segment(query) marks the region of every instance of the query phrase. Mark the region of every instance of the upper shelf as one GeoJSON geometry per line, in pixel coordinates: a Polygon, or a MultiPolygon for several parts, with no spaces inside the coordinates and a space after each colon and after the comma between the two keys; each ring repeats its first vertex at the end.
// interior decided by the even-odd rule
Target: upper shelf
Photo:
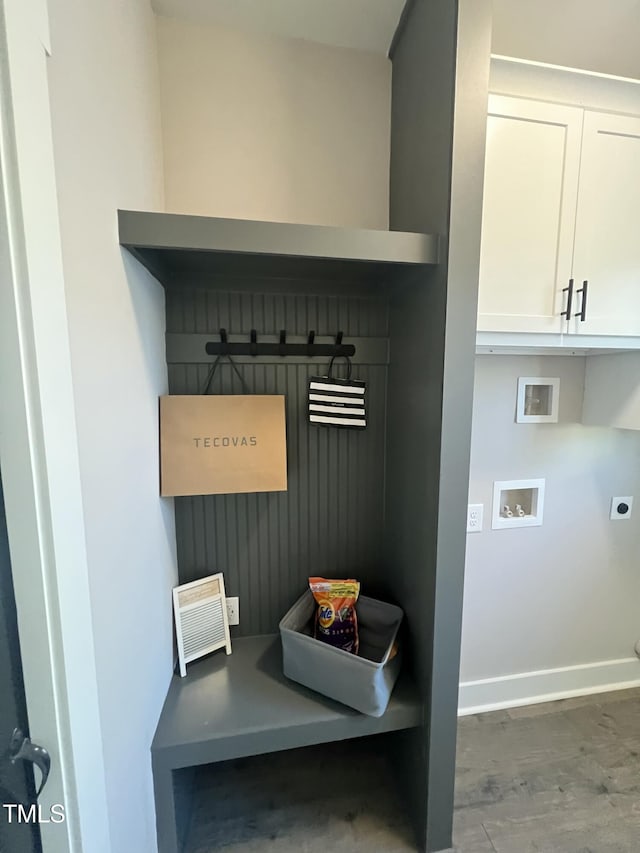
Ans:
{"type": "Polygon", "coordinates": [[[198,216],[119,210],[118,215],[120,244],[131,252],[164,285],[179,284],[181,278],[205,275],[258,275],[267,277],[324,279],[331,278],[358,280],[384,277],[391,269],[419,268],[437,263],[438,240],[436,236],[402,232],[347,229],[333,227],[215,218],[198,216]]]}

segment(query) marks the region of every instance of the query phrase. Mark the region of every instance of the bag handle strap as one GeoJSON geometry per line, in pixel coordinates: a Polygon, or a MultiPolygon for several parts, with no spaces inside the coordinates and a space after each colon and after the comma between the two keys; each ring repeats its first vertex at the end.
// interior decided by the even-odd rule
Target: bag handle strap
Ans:
{"type": "Polygon", "coordinates": [[[328,378],[333,378],[332,374],[334,362],[336,358],[344,358],[347,363],[347,381],[351,379],[352,369],[352,364],[351,359],[347,356],[333,356],[329,364],[328,373],[328,378]]]}
{"type": "Polygon", "coordinates": [[[208,394],[219,364],[223,358],[227,358],[230,364],[240,381],[244,393],[248,395],[248,388],[244,379],[237,366],[230,356],[226,355],[218,355],[211,368],[207,376],[202,393],[204,395],[208,394]]]}

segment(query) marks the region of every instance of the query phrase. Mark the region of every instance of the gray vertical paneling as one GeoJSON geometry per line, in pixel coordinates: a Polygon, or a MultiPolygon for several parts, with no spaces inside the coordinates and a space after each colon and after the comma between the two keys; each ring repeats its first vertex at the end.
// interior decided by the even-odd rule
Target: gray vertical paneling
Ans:
{"type": "Polygon", "coordinates": [[[441,265],[422,274],[393,301],[391,313],[391,364],[389,369],[387,522],[389,559],[395,565],[398,591],[408,616],[415,667],[428,708],[425,733],[408,732],[402,739],[403,776],[410,784],[406,792],[418,819],[420,845],[432,852],[451,846],[459,658],[465,542],[464,516],[467,498],[484,147],[490,44],[491,13],[489,0],[412,0],[392,53],[393,69],[390,218],[392,229],[431,230],[444,234],[441,265]],[[397,405],[410,398],[411,408],[402,419],[397,405]]]}
{"type": "MultiPolygon", "coordinates": [[[[224,572],[227,594],[240,597],[241,624],[238,634],[247,635],[276,632],[279,619],[303,590],[310,575],[357,576],[370,591],[379,588],[384,508],[384,466],[386,366],[357,365],[353,375],[368,382],[369,428],[364,432],[313,427],[306,422],[308,377],[326,372],[326,360],[312,366],[282,362],[242,365],[240,369],[252,394],[286,394],[287,442],[289,487],[286,493],[225,495],[177,498],[175,502],[179,571],[182,583],[215,571],[224,572]]],[[[388,336],[388,308],[383,298],[225,292],[203,288],[185,288],[167,293],[167,331],[215,333],[222,327],[234,334],[248,334],[251,328],[270,335],[284,328],[291,334],[305,335],[310,328],[321,334],[332,334],[342,329],[346,336],[388,336]]],[[[171,394],[193,394],[202,392],[209,365],[173,365],[169,365],[169,388],[171,394]]],[[[221,363],[212,386],[212,393],[241,393],[241,385],[230,365],[221,363]]],[[[336,364],[340,376],[344,366],[336,364]]]]}

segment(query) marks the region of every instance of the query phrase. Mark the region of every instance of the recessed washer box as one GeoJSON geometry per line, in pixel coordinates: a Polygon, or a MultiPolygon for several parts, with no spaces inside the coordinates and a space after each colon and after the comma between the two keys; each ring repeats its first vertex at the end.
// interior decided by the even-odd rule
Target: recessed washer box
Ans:
{"type": "Polygon", "coordinates": [[[545,483],[544,479],[498,481],[494,482],[492,517],[492,529],[504,529],[518,527],[541,526],[543,519],[543,514],[545,483]]]}

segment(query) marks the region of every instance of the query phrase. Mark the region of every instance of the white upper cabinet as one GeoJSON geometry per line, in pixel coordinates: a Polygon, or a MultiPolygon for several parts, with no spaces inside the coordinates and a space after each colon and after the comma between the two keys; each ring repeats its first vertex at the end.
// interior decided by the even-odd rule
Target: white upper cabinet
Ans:
{"type": "Polygon", "coordinates": [[[478,330],[507,332],[565,332],[567,327],[566,313],[569,281],[571,274],[583,113],[582,109],[530,100],[495,95],[490,97],[487,138],[481,252],[478,330]]]}
{"type": "Polygon", "coordinates": [[[570,330],[580,334],[640,336],[640,118],[586,111],[584,121],[573,267],[577,287],[582,288],[584,280],[588,281],[585,306],[583,293],[574,300],[575,312],[582,312],[583,304],[585,320],[574,318],[570,330]]]}
{"type": "MultiPolygon", "coordinates": [[[[547,102],[537,93],[522,97],[492,95],[489,102],[480,273],[478,331],[521,335],[543,333],[554,335],[551,345],[572,345],[577,334],[592,346],[616,346],[616,338],[625,346],[640,347],[640,116],[630,114],[636,108],[640,114],[640,86],[630,99],[625,93],[627,109],[616,103],[611,112],[547,102]]],[[[525,347],[533,344],[521,337],[525,347]]]]}

